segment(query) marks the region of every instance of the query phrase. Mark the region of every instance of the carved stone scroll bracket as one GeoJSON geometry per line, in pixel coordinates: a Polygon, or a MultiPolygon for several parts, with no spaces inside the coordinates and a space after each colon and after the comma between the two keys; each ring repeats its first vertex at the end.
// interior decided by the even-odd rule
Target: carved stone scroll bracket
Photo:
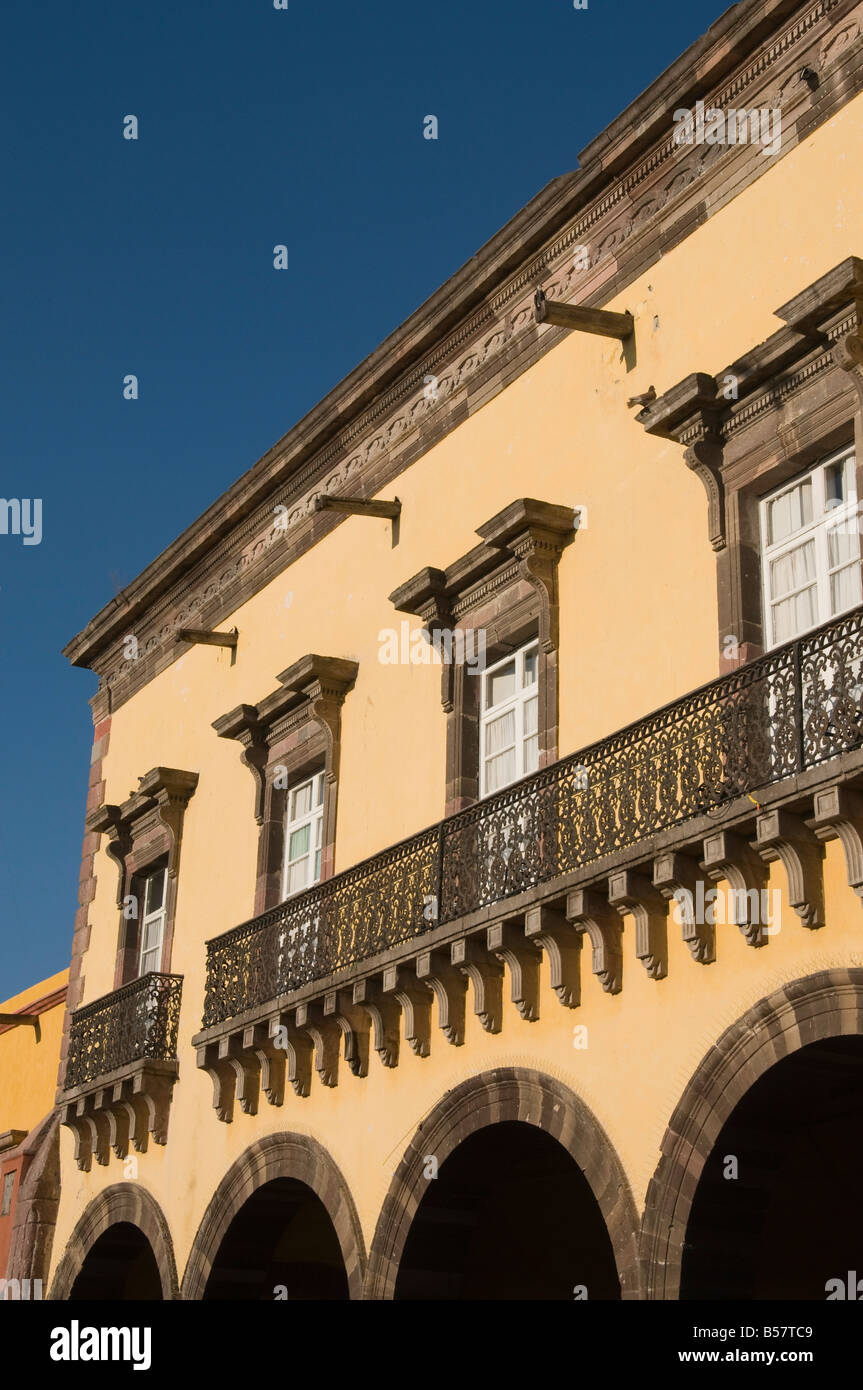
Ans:
{"type": "Polygon", "coordinates": [[[541,952],[535,944],[527,941],[522,926],[512,921],[493,923],[487,928],[486,941],[488,950],[507,966],[510,975],[511,999],[521,1018],[527,1021],[536,1021],[539,1016],[539,971],[541,952]]]}
{"type": "Polygon", "coordinates": [[[146,1110],[148,1131],[155,1143],[162,1146],[167,1143],[169,1118],[172,1095],[176,1074],[152,1074],[143,1071],[135,1073],[132,1083],[132,1096],[136,1102],[141,1102],[146,1110]]]}
{"type": "Polygon", "coordinates": [[[137,1152],[145,1152],[150,1135],[159,1144],[166,1143],[171,1098],[176,1072],[169,1069],[164,1072],[140,1069],[129,1076],[121,1077],[72,1098],[63,1105],[61,1122],[72,1130],[75,1140],[75,1160],[80,1169],[89,1172],[93,1159],[102,1166],[108,1165],[112,1151],[119,1158],[124,1158],[133,1144],[137,1152]]]}
{"type": "Polygon", "coordinates": [[[787,875],[789,901],[806,927],[815,928],[823,926],[825,921],[823,874],[823,850],[818,840],[802,818],[784,809],[776,809],[758,814],[756,825],[756,848],[765,864],[780,860],[787,875]]]}
{"type": "Polygon", "coordinates": [[[714,551],[723,551],[727,544],[724,483],[722,473],[723,447],[719,423],[727,403],[719,393],[716,378],[706,373],[696,372],[689,375],[642,410],[637,417],[648,433],[684,445],[684,461],[702,482],[708,498],[708,535],[714,551]]]}
{"type": "Polygon", "coordinates": [[[863,409],[863,333],[861,333],[861,318],[863,318],[863,307],[858,299],[858,325],[857,330],[846,335],[837,341],[832,350],[832,356],[836,366],[848,374],[857,394],[861,409],[863,409]]]}
{"type": "Polygon", "coordinates": [[[338,1069],[341,1031],[333,1018],[324,1015],[322,1001],[311,1001],[298,1005],[295,1016],[297,1029],[306,1031],[312,1040],[314,1051],[314,1065],[322,1084],[328,1087],[335,1087],[338,1082],[338,1069]]]}
{"type": "Polygon", "coordinates": [[[273,1019],[275,1036],[271,1037],[270,1021],[247,1026],[244,1032],[243,1043],[250,1056],[254,1058],[260,1073],[259,1086],[271,1106],[282,1106],[284,1099],[286,1072],[286,1054],[284,1049],[275,1045],[274,1039],[277,1035],[279,1020],[277,1015],[273,1019]]]}
{"type": "Polygon", "coordinates": [[[636,928],[636,954],[653,980],[666,977],[668,962],[667,933],[667,912],[665,900],[647,877],[632,870],[622,870],[609,877],[609,902],[621,915],[632,913],[636,928]]]}
{"type": "Polygon", "coordinates": [[[451,963],[463,972],[472,985],[474,993],[474,1009],[484,1030],[491,1033],[499,1032],[502,1025],[502,984],[504,973],[504,966],[497,958],[489,954],[475,938],[464,938],[451,943],[451,963]]]}
{"type": "Polygon", "coordinates": [[[309,1097],[311,1086],[313,1043],[308,1033],[295,1027],[289,1016],[283,1013],[270,1019],[269,1026],[270,1041],[285,1051],[285,1077],[297,1096],[304,1098],[309,1097]]]}
{"type": "Polygon", "coordinates": [[[766,893],[767,875],[763,862],[743,837],[730,831],[720,831],[704,838],[702,867],[714,883],[725,879],[731,888],[728,920],[737,925],[748,944],[754,947],[766,945],[769,938],[761,909],[762,893],[766,893]]]}
{"type": "Polygon", "coordinates": [[[453,966],[447,954],[442,950],[421,952],[416,961],[417,978],[430,987],[436,1000],[438,1023],[447,1041],[453,1045],[459,1046],[464,1044],[466,995],[468,982],[466,975],[453,966]]]}
{"type": "Polygon", "coordinates": [[[128,861],[138,837],[149,833],[155,825],[160,827],[167,856],[169,876],[172,880],[178,876],[183,820],[186,808],[197,786],[199,774],[174,768],[156,767],[139,779],[139,788],[120,806],[105,804],[88,814],[86,822],[88,830],[108,835],[107,851],[118,867],[118,883],[117,904],[121,908],[128,888],[128,861]]]}
{"type": "Polygon", "coordinates": [[[592,948],[592,970],[601,982],[603,990],[609,993],[619,993],[622,987],[623,973],[622,936],[623,924],[619,914],[611,908],[607,898],[593,888],[580,887],[571,891],[567,896],[566,917],[577,932],[587,932],[592,948]]]}
{"type": "Polygon", "coordinates": [[[379,985],[370,978],[356,981],[353,988],[353,1003],[367,1012],[372,1024],[372,1045],[384,1066],[393,1067],[398,1066],[400,1038],[399,1020],[400,1008],[394,997],[384,994],[379,985]]]}
{"type": "Polygon", "coordinates": [[[540,948],[546,955],[549,966],[549,982],[560,1003],[566,1007],[577,1007],[580,1003],[580,966],[582,938],[562,912],[552,907],[540,905],[526,910],[524,932],[527,940],[540,948]]]}
{"type": "Polygon", "coordinates": [[[858,896],[863,897],[863,795],[849,788],[835,786],[815,793],[813,818],[808,823],[818,838],[823,841],[838,838],[844,853],[849,886],[853,889],[858,896]]]}
{"type": "Polygon", "coordinates": [[[219,1120],[224,1123],[232,1123],[236,1083],[236,1072],[219,1057],[219,1047],[217,1043],[210,1043],[197,1049],[197,1066],[209,1075],[213,1089],[213,1107],[219,1120]]]}
{"type": "Polygon", "coordinates": [[[346,990],[333,990],[325,994],[323,1008],[324,1016],[333,1019],[343,1039],[345,1061],[353,1076],[364,1077],[368,1075],[369,1051],[369,1020],[366,1012],[354,1006],[351,995],[346,990]]]}
{"type": "Polygon", "coordinates": [[[415,1056],[427,1057],[431,1049],[431,1008],[433,997],[431,989],[418,980],[415,973],[404,967],[393,965],[386,967],[383,974],[382,992],[393,996],[399,1005],[403,1014],[405,1038],[415,1056]]]}
{"type": "Polygon", "coordinates": [[[259,1062],[253,1050],[245,1045],[244,1037],[234,1034],[219,1040],[218,1049],[218,1059],[227,1068],[234,1072],[235,1080],[235,1096],[240,1105],[243,1114],[257,1115],[260,1087],[260,1067],[259,1062]]]}
{"type": "Polygon", "coordinates": [[[712,963],[715,959],[715,933],[713,924],[696,918],[705,914],[697,912],[699,871],[698,862],[691,856],[684,853],[669,851],[659,855],[654,859],[653,884],[665,898],[674,902],[677,918],[681,925],[682,939],[689,948],[694,960],[699,963],[712,963]]]}
{"type": "Polygon", "coordinates": [[[726,545],[725,489],[721,469],[723,447],[721,437],[712,430],[706,430],[703,435],[685,449],[684,458],[687,465],[701,480],[708,498],[708,534],[713,551],[720,552],[726,545]]]}

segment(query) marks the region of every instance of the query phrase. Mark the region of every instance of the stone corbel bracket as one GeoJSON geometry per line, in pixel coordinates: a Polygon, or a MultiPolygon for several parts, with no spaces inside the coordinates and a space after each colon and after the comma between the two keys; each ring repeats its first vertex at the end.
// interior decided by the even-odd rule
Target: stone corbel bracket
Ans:
{"type": "Polygon", "coordinates": [[[536,1021],[539,1017],[539,968],[541,952],[536,944],[527,940],[522,926],[513,921],[502,921],[489,926],[486,931],[486,943],[488,951],[507,966],[510,975],[511,989],[511,999],[521,1018],[527,1021],[536,1021]]]}
{"type": "Polygon", "coordinates": [[[650,435],[674,441],[684,446],[685,463],[700,478],[708,497],[708,535],[714,551],[722,551],[726,545],[725,489],[721,470],[723,445],[720,430],[720,420],[726,403],[720,395],[717,380],[708,374],[697,372],[688,376],[640,412],[636,418],[650,435]]]}
{"type": "Polygon", "coordinates": [[[815,792],[813,816],[807,823],[819,840],[824,841],[839,838],[844,853],[849,886],[863,899],[863,795],[850,788],[835,786],[815,792]]]}
{"type": "Polygon", "coordinates": [[[477,938],[467,937],[451,943],[451,963],[465,975],[473,987],[475,1012],[484,1030],[491,1033],[499,1033],[502,1025],[502,984],[504,973],[504,966],[497,957],[489,953],[477,938]]]}
{"type": "Polygon", "coordinates": [[[622,915],[629,913],[633,915],[636,927],[636,954],[652,979],[665,978],[668,965],[667,934],[667,913],[665,899],[647,876],[632,870],[622,870],[611,875],[609,879],[609,903],[622,915]]]}
{"type": "Polygon", "coordinates": [[[452,964],[449,954],[442,949],[421,952],[416,961],[417,978],[431,988],[437,1004],[438,1023],[447,1041],[453,1045],[460,1046],[464,1044],[466,995],[468,982],[466,975],[452,964]]]}
{"type": "Polygon", "coordinates": [[[592,948],[592,971],[599,979],[605,992],[618,993],[622,988],[623,967],[622,940],[623,923],[619,914],[611,907],[607,898],[594,888],[582,887],[572,890],[567,897],[565,915],[567,920],[577,932],[587,932],[592,948]]]}
{"type": "Polygon", "coordinates": [[[825,918],[823,882],[823,851],[816,836],[800,817],[782,808],[760,813],[756,821],[756,848],[764,862],[769,863],[779,860],[785,869],[788,881],[788,897],[790,903],[807,928],[823,927],[825,918]]]}
{"type": "Polygon", "coordinates": [[[577,1007],[580,1003],[580,961],[583,936],[579,934],[563,912],[547,905],[538,905],[527,910],[525,915],[524,932],[527,940],[541,949],[547,955],[549,966],[549,982],[559,1001],[565,1007],[577,1007]]]}
{"type": "Polygon", "coordinates": [[[104,804],[86,817],[87,830],[108,835],[107,851],[119,868],[117,906],[122,907],[128,879],[127,864],[135,843],[156,829],[166,831],[169,877],[175,881],[178,875],[184,813],[198,783],[198,774],[173,768],[156,767],[139,779],[139,789],[121,805],[104,804]]]}
{"type": "Polygon", "coordinates": [[[731,890],[731,899],[728,917],[740,930],[744,938],[751,947],[766,946],[768,938],[760,909],[767,882],[767,876],[764,864],[745,838],[731,831],[720,831],[704,838],[702,867],[713,882],[727,881],[731,890]],[[758,909],[753,910],[752,895],[758,904],[758,909]]]}
{"type": "Polygon", "coordinates": [[[653,874],[653,884],[667,900],[674,900],[681,927],[682,937],[696,962],[706,964],[715,961],[715,933],[713,924],[705,921],[698,922],[698,903],[697,884],[699,880],[699,867],[697,861],[690,855],[681,852],[669,851],[657,856],[654,861],[653,874]]]}

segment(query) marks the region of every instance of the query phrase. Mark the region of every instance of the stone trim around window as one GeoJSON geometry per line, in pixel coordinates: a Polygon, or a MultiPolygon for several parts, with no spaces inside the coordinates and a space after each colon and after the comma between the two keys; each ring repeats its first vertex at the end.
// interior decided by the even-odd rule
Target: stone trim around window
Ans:
{"type": "Polygon", "coordinates": [[[447,716],[446,817],[479,799],[479,733],[480,699],[479,665],[489,665],[534,638],[538,639],[539,730],[539,767],[547,766],[558,759],[558,677],[559,603],[557,571],[562,550],[573,540],[579,522],[574,509],[529,498],[517,499],[476,530],[483,542],[444,570],[425,567],[389,596],[396,609],[420,617],[426,631],[442,652],[442,706],[447,716]],[[480,634],[484,640],[484,662],[478,659],[480,634]]]}
{"type": "Polygon", "coordinates": [[[760,553],[759,499],[786,481],[854,441],[856,447],[857,495],[863,502],[863,260],[850,256],[775,312],[787,325],[714,376],[693,372],[636,416],[648,433],[683,444],[685,462],[701,479],[707,492],[709,537],[717,556],[719,671],[721,675],[763,654],[765,648],[760,553]]]}
{"type": "Polygon", "coordinates": [[[86,821],[87,831],[107,834],[109,842],[105,849],[119,867],[117,904],[121,911],[114,989],[136,978],[141,926],[141,902],[136,882],[144,871],[164,865],[168,869],[165,907],[166,915],[160,971],[168,974],[170,968],[183,823],[186,807],[198,784],[198,773],[158,766],[139,779],[139,790],[120,806],[105,804],[89,814],[86,821]],[[138,899],[138,911],[134,917],[127,917],[124,905],[132,894],[138,899]]]}
{"type": "Polygon", "coordinates": [[[277,677],[281,687],[256,705],[241,705],[214,721],[213,727],[220,737],[238,740],[243,748],[242,760],[255,779],[255,818],[260,828],[254,911],[255,916],[280,903],[288,788],[322,767],[325,773],[321,869],[322,881],[334,873],[336,818],[341,736],[341,707],[348,692],[353,688],[359,669],[356,661],[310,654],[300,659],[277,677]]]}

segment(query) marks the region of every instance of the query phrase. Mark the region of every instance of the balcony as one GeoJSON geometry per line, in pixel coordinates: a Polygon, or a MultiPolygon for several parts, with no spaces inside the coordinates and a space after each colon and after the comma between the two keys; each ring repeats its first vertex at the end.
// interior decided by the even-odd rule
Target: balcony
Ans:
{"type": "Polygon", "coordinates": [[[89,1169],[93,1155],[102,1165],[108,1162],[109,1148],[122,1158],[132,1144],[139,1152],[146,1148],[149,1136],[162,1145],[166,1142],[168,1113],[173,1084],[178,1073],[177,1042],[182,986],[182,976],[150,973],[76,1010],[72,1015],[64,1086],[60,1098],[63,1108],[63,1122],[73,1130],[76,1140],[76,1159],[80,1168],[89,1169]]]}
{"type": "MultiPolygon", "coordinates": [[[[813,901],[812,854],[819,840],[843,835],[844,815],[835,786],[825,800],[826,782],[836,781],[835,760],[860,750],[863,739],[863,607],[681,698],[653,714],[208,942],[204,1030],[196,1040],[200,1062],[213,1076],[217,1108],[228,1118],[227,1090],[235,1083],[244,1109],[255,1109],[260,1078],[274,1104],[283,1089],[278,1069],[287,1051],[288,1076],[300,1094],[307,1094],[310,1057],[330,1085],[341,1033],[352,1069],[362,1068],[360,1014],[374,1025],[375,1048],[391,1066],[398,1007],[405,1013],[406,1036],[418,1052],[425,1044],[410,1028],[435,993],[442,1019],[459,1008],[453,967],[473,980],[481,1016],[484,995],[493,999],[502,961],[510,967],[514,997],[525,1017],[533,1017],[528,985],[540,950],[549,950],[554,986],[562,1003],[576,1003],[577,986],[567,979],[582,930],[592,940],[594,969],[607,989],[619,988],[619,932],[623,913],[635,914],[638,956],[654,978],[664,973],[665,900],[692,877],[693,864],[748,891],[772,858],[790,862],[813,901]],[[281,1028],[282,1058],[272,1044],[281,1028]]],[[[710,960],[710,944],[692,924],[683,933],[696,959],[710,960]]],[[[849,757],[843,777],[856,776],[856,759],[849,757]]],[[[818,904],[808,903],[814,926],[818,904]]]]}

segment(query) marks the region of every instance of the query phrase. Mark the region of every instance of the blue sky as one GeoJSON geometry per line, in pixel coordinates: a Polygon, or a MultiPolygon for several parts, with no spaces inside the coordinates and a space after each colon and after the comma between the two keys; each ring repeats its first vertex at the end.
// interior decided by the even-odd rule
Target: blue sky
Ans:
{"type": "Polygon", "coordinates": [[[60,647],[549,180],[577,166],[577,152],[719,16],[720,4],[592,0],[578,12],[569,0],[353,0],[291,0],[285,12],[268,0],[113,0],[5,0],[0,25],[2,219],[0,223],[0,350],[2,354],[0,496],[43,499],[42,543],[0,534],[0,715],[4,729],[0,813],[0,1000],[68,964],[75,910],[92,727],[88,702],[97,678],[67,665],[60,647]],[[139,400],[122,399],[126,373],[139,376],[139,400]],[[273,270],[275,244],[289,246],[289,270],[273,270]],[[123,139],[123,117],[138,116],[139,140],[123,139]],[[423,117],[438,116],[439,140],[423,139],[423,117]]]}

